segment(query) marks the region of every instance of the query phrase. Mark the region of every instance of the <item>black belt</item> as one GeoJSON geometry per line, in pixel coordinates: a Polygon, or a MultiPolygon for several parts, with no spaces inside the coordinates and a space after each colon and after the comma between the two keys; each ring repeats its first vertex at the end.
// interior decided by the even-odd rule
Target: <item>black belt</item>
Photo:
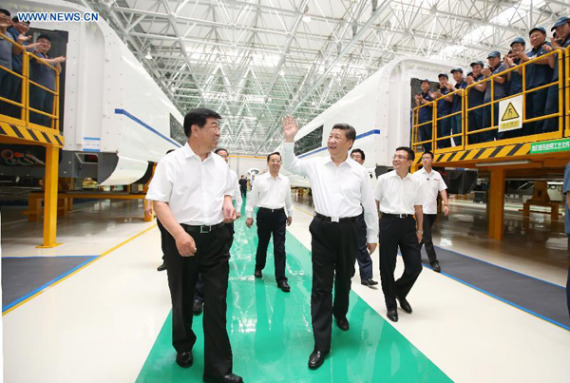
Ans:
{"type": "Polygon", "coordinates": [[[338,218],[338,221],[337,220],[333,220],[333,218],[326,216],[323,215],[319,213],[315,213],[315,217],[323,220],[328,222],[356,222],[357,220],[360,216],[348,217],[342,218],[338,218]]]}
{"type": "Polygon", "coordinates": [[[385,213],[381,213],[382,215],[382,217],[388,217],[404,219],[403,218],[413,217],[413,215],[411,214],[399,214],[385,213]]]}
{"type": "Polygon", "coordinates": [[[193,225],[181,224],[181,225],[187,232],[208,233],[212,232],[220,228],[225,224],[223,222],[218,224],[212,225],[193,225]]]}
{"type": "Polygon", "coordinates": [[[263,211],[272,213],[279,212],[284,212],[284,208],[273,209],[261,207],[260,206],[259,211],[263,211]]]}

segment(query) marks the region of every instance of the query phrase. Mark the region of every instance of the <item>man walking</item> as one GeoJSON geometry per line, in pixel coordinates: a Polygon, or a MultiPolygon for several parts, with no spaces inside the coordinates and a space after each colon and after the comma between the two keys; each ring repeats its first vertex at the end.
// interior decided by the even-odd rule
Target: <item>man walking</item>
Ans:
{"type": "Polygon", "coordinates": [[[184,130],[189,140],[184,146],[167,155],[159,162],[147,194],[147,199],[153,201],[157,216],[170,235],[166,239],[166,264],[172,303],[173,345],[177,352],[176,363],[182,367],[190,367],[193,363],[192,349],[196,341],[196,336],[192,328],[193,317],[192,308],[195,286],[198,273],[202,273],[204,282],[204,293],[206,302],[204,314],[204,380],[210,382],[242,383],[242,378],[232,373],[232,351],[226,327],[226,299],[228,286],[230,233],[225,222],[235,221],[236,213],[232,203],[232,188],[230,172],[226,163],[218,156],[211,153],[216,147],[220,137],[219,114],[209,109],[198,108],[190,111],[184,118],[184,130]]]}
{"type": "Polygon", "coordinates": [[[283,122],[285,141],[283,148],[283,165],[286,170],[309,178],[312,186],[315,209],[315,216],[310,225],[313,273],[311,301],[311,310],[315,347],[309,358],[309,368],[315,369],[322,365],[331,345],[332,317],[334,315],[338,327],[345,332],[350,328],[347,316],[350,290],[357,250],[358,219],[363,212],[367,228],[368,249],[372,253],[376,247],[376,236],[378,231],[377,218],[371,187],[366,170],[347,155],[356,138],[356,130],[348,124],[337,124],[332,127],[327,144],[329,156],[309,158],[301,160],[296,157],[294,151],[294,140],[299,128],[292,117],[284,117],[283,122]],[[333,279],[335,287],[335,296],[333,305],[332,298],[333,279]]]}
{"type": "Polygon", "coordinates": [[[253,224],[254,207],[258,206],[257,220],[258,236],[259,240],[256,255],[256,261],[254,274],[256,278],[262,278],[262,271],[266,265],[267,249],[271,235],[273,235],[274,248],[275,278],[278,287],[285,293],[291,290],[285,275],[286,257],[285,247],[286,227],[292,223],[292,203],[289,179],[279,174],[281,163],[281,154],[276,152],[268,155],[267,160],[269,171],[258,176],[256,181],[253,185],[246,207],[247,218],[246,224],[249,229],[253,224]]]}
{"type": "Polygon", "coordinates": [[[414,152],[408,147],[398,147],[393,157],[393,171],[381,175],[378,179],[374,194],[381,214],[380,227],[380,264],[381,282],[387,308],[387,317],[394,322],[398,321],[396,298],[400,303],[401,308],[408,313],[412,313],[412,308],[406,298],[422,269],[419,243],[422,239],[423,215],[418,181],[411,176],[409,169],[415,158],[414,152]],[[400,248],[405,266],[404,274],[395,282],[394,277],[398,248],[400,248]],[[415,213],[416,219],[412,218],[415,213]]]}
{"type": "MultiPolygon", "coordinates": [[[[361,215],[358,223],[359,225],[357,242],[358,244],[357,260],[359,267],[361,280],[361,284],[369,287],[377,285],[379,283],[372,279],[373,273],[372,260],[368,251],[366,235],[367,230],[363,215],[361,215]]],[[[365,153],[359,148],[351,150],[351,158],[362,166],[365,161],[365,153]]]]}
{"type": "Polygon", "coordinates": [[[446,217],[449,213],[448,197],[446,191],[447,187],[439,172],[432,169],[433,157],[433,153],[428,151],[422,154],[422,160],[423,168],[413,174],[413,176],[420,184],[420,192],[422,196],[422,206],[424,221],[423,230],[424,228],[423,241],[420,245],[425,244],[426,251],[429,259],[430,264],[433,270],[437,272],[441,272],[441,268],[437,258],[432,239],[432,227],[437,218],[437,200],[438,194],[441,194],[443,205],[443,211],[446,217]]]}

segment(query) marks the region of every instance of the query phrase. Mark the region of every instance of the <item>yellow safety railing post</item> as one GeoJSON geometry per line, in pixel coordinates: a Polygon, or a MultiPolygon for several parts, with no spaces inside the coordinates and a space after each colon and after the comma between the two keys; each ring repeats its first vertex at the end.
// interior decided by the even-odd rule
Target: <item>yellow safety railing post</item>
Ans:
{"type": "Polygon", "coordinates": [[[43,243],[39,248],[52,248],[61,244],[56,243],[57,221],[58,181],[59,148],[49,144],[46,148],[46,153],[44,187],[44,220],[43,243]]]}
{"type": "Polygon", "coordinates": [[[565,52],[565,72],[565,78],[566,100],[566,112],[565,110],[566,118],[566,128],[564,136],[566,137],[570,137],[570,45],[565,52]]]}

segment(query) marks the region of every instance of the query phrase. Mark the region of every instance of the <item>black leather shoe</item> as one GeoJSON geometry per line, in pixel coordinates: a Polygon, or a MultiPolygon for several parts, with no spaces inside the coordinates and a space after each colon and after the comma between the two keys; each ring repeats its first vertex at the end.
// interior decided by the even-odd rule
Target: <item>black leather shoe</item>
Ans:
{"type": "Polygon", "coordinates": [[[203,380],[205,381],[203,382],[220,383],[243,383],[243,381],[242,377],[232,373],[233,374],[228,374],[222,377],[216,377],[218,378],[204,376],[203,380]]]}
{"type": "Polygon", "coordinates": [[[441,272],[441,268],[438,261],[435,261],[432,263],[431,264],[433,271],[440,273],[441,272]]]}
{"type": "Polygon", "coordinates": [[[157,269],[157,271],[162,271],[166,270],[166,265],[164,261],[157,269]]]}
{"type": "Polygon", "coordinates": [[[410,314],[412,313],[412,309],[411,306],[408,301],[404,298],[397,298],[403,311],[410,314]]]}
{"type": "Polygon", "coordinates": [[[193,306],[193,314],[195,315],[199,315],[202,313],[203,309],[203,302],[199,300],[195,300],[193,306]]]}
{"type": "Polygon", "coordinates": [[[345,331],[348,331],[349,329],[349,323],[346,317],[343,318],[337,319],[336,320],[337,325],[341,330],[345,331]]]}
{"type": "Polygon", "coordinates": [[[324,361],[325,357],[328,353],[328,351],[324,351],[314,350],[310,356],[309,360],[308,365],[310,369],[316,369],[322,365],[324,361]]]}
{"type": "Polygon", "coordinates": [[[388,319],[389,319],[394,322],[397,322],[398,320],[398,315],[396,310],[395,309],[393,310],[388,310],[387,315],[388,319]]]}
{"type": "Polygon", "coordinates": [[[373,286],[378,284],[378,282],[377,282],[372,279],[365,279],[361,281],[361,284],[365,286],[373,286]]]}
{"type": "Polygon", "coordinates": [[[282,281],[278,282],[278,287],[284,292],[290,292],[290,287],[287,282],[288,281],[282,281]]]}
{"type": "Polygon", "coordinates": [[[176,362],[180,367],[186,368],[190,367],[193,363],[193,356],[191,352],[192,351],[186,351],[184,352],[179,352],[177,353],[176,362]]]}
{"type": "Polygon", "coordinates": [[[257,278],[262,278],[262,272],[263,271],[259,270],[256,269],[254,273],[254,276],[257,278]]]}

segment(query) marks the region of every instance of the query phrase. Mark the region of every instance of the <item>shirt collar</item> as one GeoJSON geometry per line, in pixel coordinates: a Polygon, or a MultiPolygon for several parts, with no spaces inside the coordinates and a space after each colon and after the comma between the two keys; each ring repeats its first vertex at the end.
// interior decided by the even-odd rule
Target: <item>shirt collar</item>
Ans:
{"type": "MultiPolygon", "coordinates": [[[[351,157],[347,155],[347,159],[341,163],[339,167],[347,165],[349,166],[353,165],[349,162],[351,161],[355,163],[356,163],[355,161],[350,158],[351,157]]],[[[332,159],[329,154],[329,156],[327,156],[325,162],[323,163],[327,166],[330,164],[334,165],[332,166],[336,166],[336,165],[332,160],[332,159]]]]}
{"type": "MultiPolygon", "coordinates": [[[[199,156],[193,152],[193,151],[189,145],[188,142],[186,142],[182,149],[185,159],[192,158],[190,157],[195,157],[201,162],[203,162],[199,156]]],[[[208,153],[208,155],[204,161],[208,161],[209,160],[214,157],[213,156],[212,153],[208,153]]]]}
{"type": "MultiPolygon", "coordinates": [[[[389,173],[393,173],[391,175],[391,177],[396,177],[400,179],[401,179],[398,175],[396,171],[397,170],[393,170],[389,173]]],[[[401,180],[404,180],[408,179],[412,176],[411,175],[408,171],[408,173],[404,179],[401,180]]],[[[422,169],[423,171],[423,168],[422,169]]]]}

